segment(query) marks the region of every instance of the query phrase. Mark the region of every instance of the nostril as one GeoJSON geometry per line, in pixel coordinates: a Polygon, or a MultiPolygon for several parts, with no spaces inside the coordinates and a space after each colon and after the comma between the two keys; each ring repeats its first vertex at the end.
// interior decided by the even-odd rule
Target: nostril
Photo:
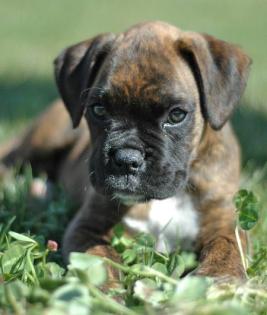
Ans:
{"type": "Polygon", "coordinates": [[[131,165],[132,168],[136,169],[140,166],[139,165],[138,161],[133,161],[131,165]]]}

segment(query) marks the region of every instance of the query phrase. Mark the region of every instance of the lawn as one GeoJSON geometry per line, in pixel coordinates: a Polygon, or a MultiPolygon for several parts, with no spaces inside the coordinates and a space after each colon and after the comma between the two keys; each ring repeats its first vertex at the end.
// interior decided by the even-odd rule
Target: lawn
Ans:
{"type": "Polygon", "coordinates": [[[233,125],[242,147],[243,156],[241,188],[253,191],[254,195],[245,196],[248,203],[258,210],[259,220],[253,212],[256,225],[249,232],[255,252],[248,257],[248,280],[242,284],[220,285],[211,283],[209,279],[190,277],[185,280],[178,280],[184,269],[196,263],[192,254],[179,252],[172,256],[164,256],[154,251],[152,236],[140,235],[134,241],[124,237],[119,227],[114,231],[113,244],[122,255],[123,264],[115,267],[122,270],[124,288],[104,295],[97,289],[105,280],[105,270],[103,262],[91,257],[73,255],[67,274],[63,268],[60,253],[60,242],[63,229],[74,210],[70,202],[59,187],[48,202],[29,202],[27,197],[32,181],[30,167],[21,175],[14,174],[0,184],[0,314],[96,314],[202,314],[267,314],[267,170],[267,56],[266,26],[267,2],[262,0],[215,1],[211,0],[180,0],[156,1],[82,0],[76,1],[66,0],[50,1],[18,0],[8,1],[0,0],[0,33],[1,43],[0,66],[0,143],[15,135],[36,115],[58,96],[53,79],[53,60],[62,48],[101,32],[118,32],[137,22],[147,20],[164,20],[188,30],[194,30],[208,33],[228,41],[237,43],[246,50],[253,60],[252,70],[246,92],[232,119],[233,125]],[[126,300],[126,306],[121,306],[109,297],[118,294],[126,300]],[[47,240],[56,240],[59,244],[59,250],[55,252],[55,245],[47,240]],[[19,234],[15,234],[9,231],[26,234],[28,238],[19,234]],[[134,264],[136,268],[128,268],[134,264]],[[4,280],[1,273],[5,274],[4,280]]]}

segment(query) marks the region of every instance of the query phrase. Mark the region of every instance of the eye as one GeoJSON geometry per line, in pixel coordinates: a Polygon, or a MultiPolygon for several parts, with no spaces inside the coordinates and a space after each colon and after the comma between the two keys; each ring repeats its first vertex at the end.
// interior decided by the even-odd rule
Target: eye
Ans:
{"type": "Polygon", "coordinates": [[[107,116],[107,112],[105,106],[100,104],[95,104],[91,106],[91,111],[95,118],[96,118],[100,120],[105,120],[107,116]]]}
{"type": "Polygon", "coordinates": [[[185,118],[187,114],[184,110],[181,110],[180,108],[176,108],[172,110],[169,113],[166,123],[169,125],[175,125],[181,123],[185,118]]]}

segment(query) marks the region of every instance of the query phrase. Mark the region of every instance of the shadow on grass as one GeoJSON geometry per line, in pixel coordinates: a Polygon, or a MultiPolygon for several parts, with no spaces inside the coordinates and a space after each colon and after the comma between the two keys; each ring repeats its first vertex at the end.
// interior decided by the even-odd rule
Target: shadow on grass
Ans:
{"type": "Polygon", "coordinates": [[[232,123],[237,136],[241,145],[242,151],[242,159],[244,164],[248,161],[252,161],[255,166],[260,167],[266,164],[267,160],[267,114],[259,111],[253,110],[251,106],[249,108],[248,104],[244,103],[239,108],[235,113],[232,119],[232,123]]]}
{"type": "Polygon", "coordinates": [[[0,122],[7,122],[14,123],[14,127],[16,122],[34,117],[37,114],[43,109],[52,101],[58,96],[56,89],[55,84],[52,80],[29,80],[22,82],[13,83],[3,82],[3,78],[0,82],[0,122]]]}
{"type": "MultiPolygon", "coordinates": [[[[0,106],[0,123],[9,121],[12,126],[16,127],[16,123],[21,120],[30,119],[36,115],[58,96],[54,81],[52,80],[30,80],[18,83],[5,83],[0,81],[0,97],[1,101],[0,106]]],[[[254,165],[259,167],[263,166],[267,160],[267,115],[252,109],[246,104],[242,104],[235,113],[232,120],[235,131],[239,139],[242,148],[243,162],[245,163],[249,160],[253,161],[254,165]]]]}

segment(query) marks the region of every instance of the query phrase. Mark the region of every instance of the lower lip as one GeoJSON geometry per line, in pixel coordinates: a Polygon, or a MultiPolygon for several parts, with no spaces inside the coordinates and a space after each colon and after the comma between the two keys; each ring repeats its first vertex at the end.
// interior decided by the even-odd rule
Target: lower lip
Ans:
{"type": "Polygon", "coordinates": [[[114,197],[122,202],[122,203],[127,205],[131,205],[142,202],[145,200],[144,196],[138,195],[133,195],[121,193],[116,193],[115,192],[114,197]]]}

